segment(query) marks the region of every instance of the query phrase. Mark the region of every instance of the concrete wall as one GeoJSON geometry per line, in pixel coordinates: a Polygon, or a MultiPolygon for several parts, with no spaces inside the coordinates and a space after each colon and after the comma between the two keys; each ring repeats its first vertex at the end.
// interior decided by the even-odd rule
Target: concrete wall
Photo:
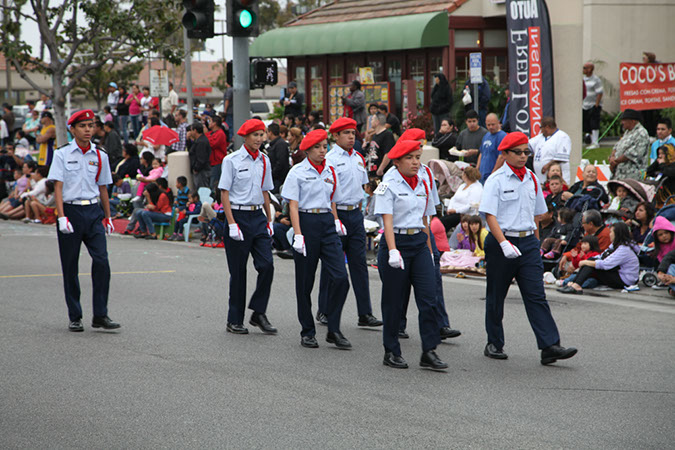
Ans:
{"type": "MultiPolygon", "coordinates": [[[[619,62],[642,62],[642,52],[647,51],[655,53],[659,62],[675,62],[675,0],[583,0],[583,60],[600,60],[604,63],[596,64],[596,74],[607,79],[615,88],[615,93],[606,92],[603,102],[605,111],[619,112],[619,83],[618,78],[619,62]]],[[[581,79],[581,65],[578,66],[578,78],[581,79]]],[[[549,6],[555,1],[548,0],[549,6]]]]}

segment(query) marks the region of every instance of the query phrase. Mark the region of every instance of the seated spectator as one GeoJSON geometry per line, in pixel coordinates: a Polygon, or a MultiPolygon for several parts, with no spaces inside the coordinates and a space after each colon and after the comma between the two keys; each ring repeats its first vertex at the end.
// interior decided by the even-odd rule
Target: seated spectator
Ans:
{"type": "Polygon", "coordinates": [[[473,215],[468,217],[470,249],[474,252],[474,256],[483,257],[485,256],[484,247],[484,242],[489,232],[483,226],[481,217],[477,215],[473,215]]]}
{"type": "Polygon", "coordinates": [[[632,221],[632,239],[638,244],[642,244],[644,241],[651,228],[651,223],[655,214],[654,207],[648,202],[640,202],[635,210],[634,218],[632,221]]]}
{"type": "MultiPolygon", "coordinates": [[[[12,206],[12,199],[17,200],[19,196],[20,192],[18,192],[18,183],[23,180],[27,185],[28,181],[24,179],[22,168],[15,166],[12,171],[13,177],[11,182],[6,183],[4,179],[0,181],[0,183],[4,184],[8,190],[4,197],[0,202],[0,212],[10,209],[13,209],[17,206],[12,206]]],[[[8,219],[7,215],[3,213],[0,216],[4,221],[8,219]]],[[[5,178],[7,174],[3,174],[5,178]]],[[[25,192],[25,185],[23,189],[25,192]]]]}
{"type": "MultiPolygon", "coordinates": [[[[184,211],[188,203],[188,199],[189,189],[187,186],[187,178],[184,176],[179,176],[176,180],[176,196],[174,202],[174,207],[179,211],[184,211]]],[[[199,210],[195,213],[198,214],[199,210]]]]}
{"type": "Polygon", "coordinates": [[[123,159],[116,167],[114,171],[120,178],[130,177],[130,178],[135,180],[139,169],[141,169],[141,161],[139,160],[137,147],[133,144],[126,144],[123,146],[122,153],[123,159]]]}
{"type": "Polygon", "coordinates": [[[223,213],[223,207],[221,201],[221,196],[220,189],[217,188],[216,195],[217,200],[210,204],[208,203],[203,203],[201,211],[198,220],[202,224],[200,225],[202,236],[200,245],[205,245],[208,238],[209,230],[209,223],[223,213]]]}
{"type": "Polygon", "coordinates": [[[669,196],[675,194],[675,145],[671,144],[666,144],[658,148],[657,158],[647,169],[646,173],[647,177],[655,178],[656,182],[662,184],[658,190],[655,199],[655,204],[657,208],[661,208],[669,196]]]}
{"type": "MultiPolygon", "coordinates": [[[[580,251],[576,253],[576,249],[572,251],[573,257],[570,263],[571,269],[569,272],[572,272],[579,268],[580,262],[600,255],[601,253],[597,238],[594,236],[585,236],[580,243],[580,251]]],[[[596,287],[598,284],[596,279],[592,278],[588,278],[581,287],[584,289],[590,289],[596,287]]],[[[572,273],[568,278],[563,281],[560,285],[565,286],[576,279],[576,273],[572,273]]]]}
{"type": "Polygon", "coordinates": [[[656,133],[656,140],[651,144],[650,161],[655,162],[658,156],[658,149],[665,144],[675,145],[675,137],[672,136],[672,120],[666,117],[662,117],[657,120],[656,133]]]}
{"type": "Polygon", "coordinates": [[[675,226],[663,216],[658,216],[654,221],[654,225],[652,231],[654,239],[654,252],[658,261],[662,261],[667,254],[675,249],[675,226]]]}
{"type": "Polygon", "coordinates": [[[26,217],[23,222],[43,223],[43,219],[49,214],[53,217],[54,223],[55,221],[54,209],[56,204],[54,193],[54,181],[48,180],[45,175],[44,191],[27,197],[25,205],[25,213],[26,217]]]}
{"type": "Polygon", "coordinates": [[[46,166],[37,167],[36,163],[32,162],[22,164],[22,175],[16,182],[15,187],[10,195],[0,206],[0,218],[5,220],[10,219],[17,220],[22,219],[25,215],[25,206],[26,200],[29,195],[36,195],[44,191],[44,185],[47,181],[48,167],[46,166]],[[41,173],[36,173],[39,168],[41,173]],[[39,180],[45,180],[43,181],[38,184],[39,180]]]}
{"type": "Polygon", "coordinates": [[[562,198],[563,193],[565,189],[564,181],[561,176],[557,175],[552,175],[547,182],[548,193],[545,197],[548,203],[549,201],[555,209],[559,209],[564,206],[565,202],[562,198]]]}
{"type": "Polygon", "coordinates": [[[557,225],[557,214],[555,209],[552,203],[547,200],[547,204],[548,212],[540,216],[538,225],[539,231],[539,237],[541,241],[542,241],[549,237],[557,225]]]}
{"type": "MultiPolygon", "coordinates": [[[[598,240],[599,246],[602,251],[606,250],[612,242],[609,235],[610,231],[609,228],[604,225],[600,212],[596,210],[588,210],[583,214],[582,221],[582,226],[585,232],[584,236],[596,236],[598,240]]],[[[560,273],[563,273],[565,267],[568,261],[571,261],[573,256],[571,252],[565,252],[561,258],[558,266],[560,273]]],[[[575,247],[577,254],[580,250],[580,242],[575,247]]]]}
{"type": "Polygon", "coordinates": [[[470,232],[468,219],[470,215],[462,215],[460,221],[460,227],[456,234],[457,245],[455,249],[461,250],[466,249],[470,249],[471,246],[469,238],[469,234],[470,232]]]}
{"type": "Polygon", "coordinates": [[[558,290],[563,293],[583,294],[582,284],[590,277],[595,278],[600,283],[615,289],[621,289],[626,286],[632,286],[637,283],[639,275],[639,264],[634,243],[631,238],[631,234],[627,225],[621,221],[612,225],[610,231],[610,238],[612,243],[608,249],[602,253],[599,259],[593,260],[584,260],[579,263],[579,271],[574,281],[558,290]]]}
{"type": "MultiPolygon", "coordinates": [[[[452,161],[449,151],[452,147],[455,147],[458,136],[457,129],[453,120],[447,118],[442,120],[438,133],[436,133],[431,143],[431,145],[439,150],[439,159],[452,161]]],[[[452,157],[456,161],[456,157],[452,157]]]]}
{"type": "Polygon", "coordinates": [[[144,193],[146,200],[146,208],[139,213],[138,220],[140,234],[139,233],[133,237],[154,240],[157,239],[153,222],[168,222],[171,217],[172,211],[170,199],[166,191],[161,188],[157,183],[149,183],[144,193]]]}
{"type": "Polygon", "coordinates": [[[462,214],[475,214],[480,203],[483,190],[482,184],[478,181],[480,178],[480,171],[474,167],[466,167],[462,174],[462,179],[464,183],[460,185],[453,197],[450,200],[446,211],[446,215],[439,218],[443,224],[447,232],[456,227],[460,220],[462,214]]]}
{"type": "Polygon", "coordinates": [[[573,235],[574,226],[573,222],[576,212],[567,208],[563,208],[558,211],[558,223],[549,236],[542,241],[540,251],[542,255],[545,259],[556,259],[561,253],[564,246],[568,244],[568,240],[573,238],[572,233],[573,235]]]}
{"type": "Polygon", "coordinates": [[[382,216],[374,213],[375,203],[375,197],[374,192],[378,185],[378,181],[375,179],[371,179],[368,184],[365,185],[364,189],[366,197],[366,201],[364,203],[364,212],[363,210],[364,219],[372,221],[377,222],[381,229],[383,227],[382,216]]]}
{"type": "Polygon", "coordinates": [[[543,193],[546,198],[551,192],[549,184],[551,179],[556,176],[561,178],[562,184],[562,191],[567,191],[569,188],[563,178],[562,169],[559,163],[553,162],[549,167],[545,184],[544,183],[543,193]]]}
{"type": "Polygon", "coordinates": [[[273,224],[274,234],[272,237],[272,244],[274,249],[277,250],[277,255],[281,256],[281,252],[283,252],[284,256],[289,255],[292,257],[291,245],[287,238],[287,232],[292,226],[289,214],[289,206],[287,202],[285,202],[283,208],[275,211],[275,220],[273,224]]]}
{"type": "Polygon", "coordinates": [[[148,183],[152,183],[161,177],[163,173],[163,169],[159,160],[154,158],[154,156],[150,153],[143,153],[142,164],[150,159],[150,164],[152,168],[146,176],[143,175],[143,169],[139,169],[136,178],[139,181],[136,194],[139,197],[143,195],[143,192],[148,183]]]}
{"type": "Polygon", "coordinates": [[[662,259],[657,269],[657,275],[659,282],[663,285],[668,285],[669,287],[668,291],[671,296],[675,297],[675,251],[671,251],[662,259]]]}
{"type": "Polygon", "coordinates": [[[435,215],[431,220],[430,227],[431,232],[434,236],[438,250],[442,253],[443,252],[450,251],[450,248],[447,235],[445,228],[441,222],[435,215]]]}
{"type": "Polygon", "coordinates": [[[612,195],[610,202],[607,206],[607,210],[617,211],[621,211],[632,214],[637,206],[639,201],[631,191],[619,181],[609,181],[608,186],[612,195]]]}
{"type": "Polygon", "coordinates": [[[562,194],[562,198],[566,203],[574,196],[581,196],[588,195],[597,200],[600,206],[610,201],[605,190],[597,180],[598,176],[596,167],[589,164],[583,170],[582,180],[573,184],[568,191],[562,194]]]}
{"type": "Polygon", "coordinates": [[[198,193],[194,191],[188,194],[188,201],[184,207],[185,215],[180,220],[176,221],[174,229],[174,233],[167,239],[172,241],[177,240],[183,240],[184,238],[183,232],[185,224],[189,221],[189,216],[194,215],[199,215],[202,208],[202,204],[199,197],[198,193]]]}
{"type": "Polygon", "coordinates": [[[109,200],[111,213],[111,218],[118,218],[122,216],[117,210],[117,208],[121,202],[120,197],[119,199],[120,194],[131,194],[131,187],[128,181],[119,177],[119,175],[112,173],[112,179],[113,183],[112,192],[109,200]]]}

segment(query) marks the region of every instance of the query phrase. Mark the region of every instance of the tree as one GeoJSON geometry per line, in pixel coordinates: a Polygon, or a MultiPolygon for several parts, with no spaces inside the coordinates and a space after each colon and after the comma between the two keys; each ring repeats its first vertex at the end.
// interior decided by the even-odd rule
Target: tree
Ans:
{"type": "Polygon", "coordinates": [[[220,69],[217,78],[211,82],[211,86],[215,87],[221,91],[221,92],[225,92],[227,88],[227,61],[224,59],[219,62],[212,65],[212,69],[220,69]]]}
{"type": "Polygon", "coordinates": [[[136,78],[143,68],[144,63],[141,61],[121,65],[120,67],[116,69],[117,63],[114,63],[99,67],[87,73],[78,85],[73,91],[74,94],[83,94],[94,100],[97,104],[98,110],[101,110],[103,101],[107,98],[107,94],[106,90],[110,82],[120,83],[120,81],[133,80],[136,78]]]}
{"type": "Polygon", "coordinates": [[[30,21],[37,25],[43,45],[47,50],[49,61],[34,58],[30,46],[21,39],[2,39],[0,49],[22,78],[36,90],[52,98],[57,130],[57,143],[66,143],[65,96],[82,83],[87,75],[109,64],[139,60],[151,51],[175,63],[179,63],[182,58],[182,46],[166,45],[170,38],[182,29],[178,13],[182,11],[182,2],[174,0],[63,0],[57,5],[50,5],[50,0],[7,0],[2,7],[2,14],[12,17],[12,35],[20,36],[20,23],[30,21]],[[51,92],[42,88],[30,78],[33,71],[50,75],[53,81],[51,92]]]}

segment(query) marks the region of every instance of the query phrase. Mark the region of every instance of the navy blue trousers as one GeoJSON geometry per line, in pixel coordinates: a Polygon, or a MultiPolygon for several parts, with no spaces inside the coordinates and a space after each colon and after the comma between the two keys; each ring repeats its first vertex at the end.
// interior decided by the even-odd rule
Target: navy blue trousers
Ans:
{"type": "Polygon", "coordinates": [[[258,274],[255,290],[249,302],[249,309],[259,313],[265,313],[268,305],[274,271],[272,251],[272,242],[266,227],[267,220],[262,210],[252,211],[233,210],[232,213],[236,222],[239,226],[244,237],[244,241],[236,241],[227,236],[224,240],[228,266],[230,274],[228,323],[243,324],[246,304],[247,266],[249,254],[253,256],[254,267],[258,274]]]}
{"type": "Polygon", "coordinates": [[[383,341],[385,352],[391,352],[395,355],[401,355],[398,333],[406,297],[406,287],[412,285],[415,293],[415,298],[419,313],[419,326],[422,343],[422,348],[424,352],[435,349],[440,342],[439,328],[436,307],[436,284],[434,274],[434,264],[426,242],[428,234],[421,232],[414,235],[395,235],[396,245],[401,254],[404,261],[404,270],[392,268],[388,263],[389,251],[385,238],[380,241],[378,256],[378,269],[382,283],[382,290],[381,303],[383,324],[383,341]]]}
{"type": "Polygon", "coordinates": [[[344,261],[341,244],[335,228],[333,215],[331,213],[313,214],[300,212],[299,216],[301,229],[304,237],[306,249],[306,256],[294,251],[296,295],[299,321],[302,327],[301,336],[315,336],[316,330],[311,308],[311,292],[314,284],[316,271],[319,260],[325,270],[331,288],[328,294],[326,308],[324,312],[328,319],[328,332],[340,332],[340,321],[342,310],[349,288],[349,283],[344,261]]]}
{"type": "Polygon", "coordinates": [[[105,231],[102,222],[104,215],[100,205],[96,204],[83,206],[64,204],[64,213],[72,225],[74,232],[70,234],[64,234],[60,232],[57,225],[57,234],[63,278],[64,289],[69,318],[71,321],[80,320],[82,316],[80,297],[81,292],[78,275],[79,271],[79,257],[81,244],[84,243],[92,259],[91,273],[93,292],[93,313],[96,317],[107,316],[108,312],[107,308],[110,282],[110,268],[108,258],[105,231]]]}
{"type": "Polygon", "coordinates": [[[507,239],[520,250],[523,256],[513,259],[508,259],[504,256],[500,245],[491,233],[485,238],[485,257],[487,265],[486,312],[485,324],[488,337],[488,343],[494,344],[498,349],[502,349],[504,345],[504,334],[502,322],[504,309],[504,301],[514,276],[518,284],[522,296],[528,319],[536,337],[538,348],[542,349],[559,343],[560,339],[557,327],[546,299],[543,280],[543,265],[540,254],[540,241],[533,235],[522,238],[507,237],[507,239]]]}
{"type": "MultiPolygon", "coordinates": [[[[359,208],[351,211],[338,210],[338,216],[347,230],[347,235],[340,237],[343,251],[346,255],[354,294],[356,298],[358,315],[360,316],[372,314],[372,310],[369,286],[368,270],[366,262],[366,236],[363,216],[359,208]]],[[[323,313],[326,309],[328,294],[332,289],[324,265],[322,264],[320,280],[319,297],[319,311],[323,313]]]]}
{"type": "MultiPolygon", "coordinates": [[[[434,272],[436,291],[436,301],[434,310],[437,316],[439,324],[438,325],[439,329],[445,327],[450,327],[449,320],[445,305],[444,298],[442,276],[440,269],[440,258],[441,256],[436,244],[434,235],[430,234],[430,239],[432,247],[434,260],[434,272]]],[[[409,282],[406,288],[405,300],[403,305],[400,330],[405,330],[407,325],[407,312],[411,290],[411,286],[409,282]]]]}

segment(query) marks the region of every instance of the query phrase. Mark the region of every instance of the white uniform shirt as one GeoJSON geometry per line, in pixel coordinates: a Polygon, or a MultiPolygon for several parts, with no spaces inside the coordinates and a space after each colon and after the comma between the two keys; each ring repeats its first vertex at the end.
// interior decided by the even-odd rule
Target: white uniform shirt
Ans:
{"type": "Polygon", "coordinates": [[[83,200],[92,200],[100,195],[99,186],[105,186],[113,182],[107,153],[99,150],[100,163],[95,144],[91,143],[90,149],[83,154],[75,140],[72,142],[55,150],[48,177],[50,180],[63,182],[63,202],[69,202],[83,200]],[[96,182],[96,176],[99,170],[99,163],[101,168],[98,182],[96,182]]]}
{"type": "Polygon", "coordinates": [[[534,171],[542,185],[546,182],[547,175],[541,173],[542,167],[551,161],[561,161],[560,166],[561,166],[562,176],[566,183],[570,183],[570,166],[569,162],[571,149],[571,140],[568,134],[558,128],[552,135],[547,138],[540,133],[529,141],[529,146],[534,154],[533,165],[534,171]]]}
{"type": "Polygon", "coordinates": [[[506,163],[487,179],[483,189],[483,193],[479,209],[480,213],[489,214],[495,216],[502,231],[536,231],[535,215],[545,214],[548,210],[543,194],[541,186],[536,185],[531,172],[529,168],[522,181],[506,163]]]}
{"type": "Polygon", "coordinates": [[[283,186],[281,194],[284,199],[298,201],[299,209],[313,209],[317,208],[330,209],[335,194],[339,188],[339,184],[336,170],[327,162],[320,175],[312,165],[307,157],[303,161],[293,166],[288,173],[283,186]]]}
{"type": "Polygon", "coordinates": [[[346,151],[336,144],[326,155],[326,161],[335,168],[339,182],[333,201],[339,205],[358,205],[363,199],[364,192],[363,185],[368,183],[368,175],[365,166],[365,160],[357,151],[353,150],[351,155],[346,151]]]}
{"type": "MultiPolygon", "coordinates": [[[[436,206],[441,203],[436,184],[433,178],[433,173],[429,167],[422,163],[418,172],[419,177],[427,182],[427,185],[430,189],[430,195],[431,193],[430,201],[436,206]]],[[[396,170],[396,167],[392,165],[392,166],[387,172],[387,174],[396,170]]]]}
{"type": "Polygon", "coordinates": [[[424,228],[423,217],[436,215],[434,202],[431,197],[431,189],[425,179],[420,177],[414,191],[395,167],[386,173],[376,191],[375,214],[381,215],[386,214],[393,214],[393,228],[424,228]]]}
{"type": "MultiPolygon", "coordinates": [[[[602,81],[599,77],[595,75],[589,76],[591,77],[583,76],[583,80],[585,84],[586,88],[586,97],[583,99],[582,106],[583,110],[588,110],[595,106],[595,103],[598,95],[603,93],[603,85],[602,81]]],[[[599,106],[602,106],[602,100],[601,100],[599,106]]]]}
{"type": "Polygon", "coordinates": [[[243,146],[238,150],[223,158],[220,181],[218,187],[229,192],[230,203],[234,205],[260,205],[264,203],[263,191],[272,191],[273,184],[270,159],[260,151],[255,161],[243,146]]]}

